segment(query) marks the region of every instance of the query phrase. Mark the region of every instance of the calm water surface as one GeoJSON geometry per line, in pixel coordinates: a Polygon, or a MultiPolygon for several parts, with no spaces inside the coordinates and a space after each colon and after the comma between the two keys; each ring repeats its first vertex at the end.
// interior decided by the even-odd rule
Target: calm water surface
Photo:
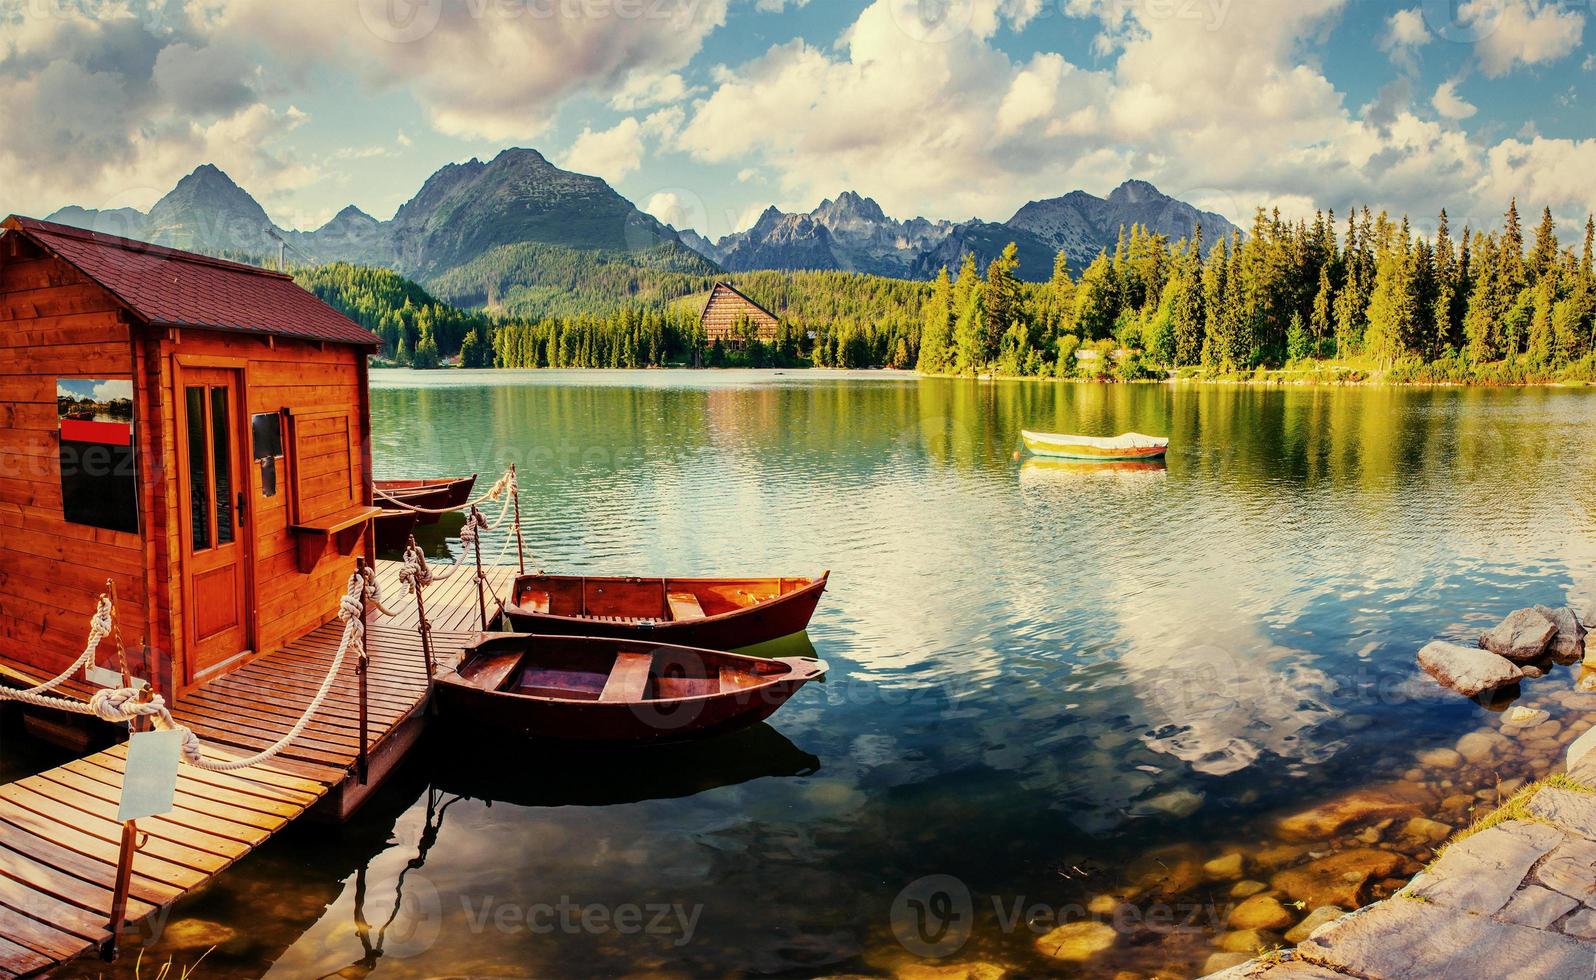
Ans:
{"type": "MultiPolygon", "coordinates": [[[[892,927],[936,924],[906,899],[925,898],[923,876],[950,875],[969,896],[974,933],[946,962],[989,961],[1024,974],[1193,976],[1211,952],[1232,883],[1192,880],[1192,862],[1269,844],[1276,816],[1367,783],[1414,776],[1414,754],[1496,722],[1487,708],[1436,691],[1413,664],[1416,648],[1435,636],[1465,639],[1519,605],[1584,601],[1596,569],[1592,484],[1583,448],[1596,421],[1596,397],[1577,391],[1255,389],[981,383],[874,374],[714,372],[478,373],[374,373],[372,403],[378,476],[494,473],[517,461],[533,562],[549,570],[647,574],[834,574],[808,638],[833,669],[760,728],[690,749],[574,759],[546,749],[436,743],[350,828],[296,830],[257,853],[183,908],[149,955],[187,962],[214,941],[205,976],[654,975],[887,975],[913,961],[892,927]],[[1031,905],[1067,910],[1109,893],[1177,909],[1174,919],[1121,920],[1116,946],[1080,965],[1038,955],[1031,905]],[[1173,438],[1166,468],[1096,468],[1015,458],[1020,427],[1099,434],[1135,429],[1173,438]]],[[[1552,767],[1557,740],[1546,738],[1469,770],[1423,776],[1437,801],[1552,767]]],[[[1572,676],[1564,667],[1524,687],[1523,699],[1568,718],[1572,676]]],[[[1455,798],[1431,809],[1454,822],[1467,816],[1455,798]]]]}

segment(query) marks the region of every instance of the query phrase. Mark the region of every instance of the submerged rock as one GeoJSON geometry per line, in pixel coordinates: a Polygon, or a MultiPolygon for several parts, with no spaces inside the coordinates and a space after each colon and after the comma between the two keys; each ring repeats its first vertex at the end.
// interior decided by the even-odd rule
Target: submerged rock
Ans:
{"type": "Polygon", "coordinates": [[[1584,646],[1586,631],[1573,610],[1566,607],[1553,608],[1537,605],[1535,610],[1555,625],[1556,631],[1546,650],[1559,664],[1571,664],[1580,661],[1584,655],[1584,646]]]}
{"type": "Polygon", "coordinates": [[[1268,885],[1264,882],[1253,880],[1238,881],[1231,889],[1229,895],[1233,898],[1244,899],[1268,890],[1268,885]]]}
{"type": "Polygon", "coordinates": [[[1417,758],[1422,765],[1437,769],[1453,769],[1458,767],[1463,761],[1461,757],[1454,749],[1442,747],[1426,750],[1418,753],[1417,758]]]}
{"type": "Polygon", "coordinates": [[[1503,729],[1515,733],[1537,726],[1550,718],[1550,713],[1543,709],[1534,709],[1523,706],[1516,706],[1507,710],[1503,715],[1502,724],[1503,729]]]}
{"type": "Polygon", "coordinates": [[[1403,832],[1406,836],[1435,843],[1445,840],[1452,832],[1452,827],[1444,823],[1423,817],[1414,817],[1404,825],[1403,832]]]}
{"type": "Polygon", "coordinates": [[[1113,927],[1099,922],[1083,921],[1060,925],[1037,939],[1035,945],[1038,951],[1051,958],[1064,961],[1083,962],[1110,948],[1116,943],[1118,935],[1113,927]]]}
{"type": "Polygon", "coordinates": [[[895,980],[1000,980],[1009,972],[1005,966],[989,962],[969,962],[952,964],[903,963],[894,972],[895,980]]]}
{"type": "Polygon", "coordinates": [[[1489,651],[1474,649],[1443,641],[1433,641],[1421,649],[1418,655],[1418,664],[1442,685],[1470,697],[1518,682],[1523,676],[1522,670],[1507,659],[1489,651]]]}
{"type": "Polygon", "coordinates": [[[1204,872],[1210,879],[1218,881],[1228,881],[1240,878],[1244,870],[1244,856],[1239,852],[1232,852],[1206,862],[1203,867],[1204,872]]]}
{"type": "Polygon", "coordinates": [[[1327,905],[1358,907],[1364,904],[1367,883],[1372,879],[1380,879],[1392,875],[1406,862],[1403,856],[1394,852],[1369,848],[1358,848],[1335,853],[1303,865],[1276,873],[1271,880],[1271,886],[1312,907],[1327,905]]]}
{"type": "Polygon", "coordinates": [[[1285,934],[1286,941],[1295,944],[1303,942],[1318,928],[1337,919],[1346,913],[1346,909],[1331,905],[1316,908],[1304,919],[1285,934]]]}
{"type": "Polygon", "coordinates": [[[1512,743],[1497,732],[1486,730],[1467,733],[1461,737],[1456,746],[1458,753],[1469,762],[1476,764],[1488,761],[1495,753],[1509,749],[1512,743]]]}
{"type": "Polygon", "coordinates": [[[1513,661],[1522,663],[1537,660],[1545,654],[1551,641],[1558,633],[1558,626],[1549,618],[1532,607],[1515,611],[1507,617],[1495,628],[1481,635],[1479,642],[1479,647],[1513,661]]]}
{"type": "Polygon", "coordinates": [[[161,943],[174,950],[207,949],[225,945],[238,937],[236,931],[222,924],[207,920],[190,918],[168,925],[160,937],[161,943]]]}
{"type": "Polygon", "coordinates": [[[1280,945],[1281,939],[1277,933],[1266,930],[1254,929],[1246,929],[1222,933],[1215,942],[1223,951],[1252,953],[1273,948],[1280,945]]]}
{"type": "Polygon", "coordinates": [[[1247,899],[1232,909],[1227,919],[1228,926],[1236,930],[1273,930],[1284,929],[1292,924],[1295,917],[1275,898],[1269,895],[1259,894],[1247,899]]]}
{"type": "Polygon", "coordinates": [[[1249,962],[1253,958],[1251,954],[1243,952],[1230,952],[1222,951],[1214,953],[1207,958],[1202,967],[1201,975],[1206,976],[1236,967],[1249,962]]]}
{"type": "Polygon", "coordinates": [[[1299,841],[1317,841],[1336,836],[1348,828],[1389,818],[1408,818],[1420,815],[1420,809],[1416,801],[1383,790],[1362,789],[1310,809],[1281,819],[1276,825],[1277,835],[1285,839],[1299,841]]]}

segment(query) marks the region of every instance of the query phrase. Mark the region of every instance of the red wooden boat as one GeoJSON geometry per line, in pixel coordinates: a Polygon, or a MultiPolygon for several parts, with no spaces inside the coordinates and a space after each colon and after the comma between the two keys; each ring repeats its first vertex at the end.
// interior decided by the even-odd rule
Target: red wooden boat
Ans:
{"type": "Polygon", "coordinates": [[[826,662],[810,657],[767,659],[689,647],[622,639],[518,634],[482,634],[464,649],[456,666],[439,674],[435,691],[440,714],[445,720],[503,735],[598,744],[644,744],[683,740],[747,726],[766,719],[806,683],[825,675],[826,662]]]}
{"type": "MultiPolygon", "coordinates": [[[[468,477],[401,480],[374,480],[374,504],[384,509],[403,510],[405,505],[435,511],[458,508],[469,500],[477,478],[476,473],[468,477]]],[[[434,513],[420,513],[419,524],[430,525],[437,523],[441,515],[434,513]]]]}
{"type": "Polygon", "coordinates": [[[392,552],[401,551],[407,546],[409,538],[418,523],[419,515],[414,512],[399,510],[384,510],[373,519],[376,550],[383,552],[392,552]]]}
{"type": "Polygon", "coordinates": [[[658,578],[528,575],[516,578],[504,612],[512,629],[529,633],[629,638],[731,651],[806,630],[829,578],[829,571],[817,578],[658,578]]]}

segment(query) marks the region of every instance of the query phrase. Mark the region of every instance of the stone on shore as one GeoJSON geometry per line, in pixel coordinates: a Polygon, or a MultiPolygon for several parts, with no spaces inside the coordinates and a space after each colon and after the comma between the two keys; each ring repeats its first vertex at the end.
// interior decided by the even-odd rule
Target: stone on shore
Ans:
{"type": "Polygon", "coordinates": [[[1558,633],[1557,624],[1534,608],[1524,608],[1512,613],[1493,629],[1480,636],[1479,647],[1518,663],[1534,661],[1545,655],[1551,641],[1558,633]]]}
{"type": "Polygon", "coordinates": [[[969,962],[952,964],[905,963],[897,967],[893,974],[896,980],[1001,980],[1008,972],[1007,968],[999,964],[988,962],[969,962]]]}
{"type": "Polygon", "coordinates": [[[1104,923],[1089,921],[1066,923],[1057,927],[1037,939],[1034,945],[1042,954],[1057,960],[1073,962],[1083,962],[1110,948],[1116,943],[1118,935],[1113,927],[1104,923]]]}
{"type": "Polygon", "coordinates": [[[1522,821],[1508,821],[1451,844],[1423,878],[1410,885],[1406,893],[1435,905],[1485,916],[1494,914],[1502,909],[1535,864],[1563,841],[1563,834],[1553,827],[1522,821]]]}
{"type": "Polygon", "coordinates": [[[1271,880],[1271,886],[1310,907],[1333,905],[1355,908],[1364,904],[1369,880],[1390,877],[1404,864],[1404,856],[1391,851],[1371,848],[1356,848],[1337,852],[1304,865],[1276,873],[1271,880]]]}
{"type": "Polygon", "coordinates": [[[1356,976],[1391,977],[1444,977],[1450,980],[1499,980],[1504,977],[1590,977],[1592,962],[1589,945],[1566,936],[1478,916],[1459,915],[1451,909],[1398,897],[1339,920],[1297,947],[1297,955],[1308,962],[1356,976]]]}
{"type": "Polygon", "coordinates": [[[1521,669],[1505,658],[1488,651],[1475,649],[1444,641],[1432,641],[1419,651],[1418,664],[1441,685],[1470,697],[1518,682],[1523,676],[1521,669]]]}
{"type": "Polygon", "coordinates": [[[1539,929],[1544,929],[1580,904],[1579,900],[1539,885],[1531,885],[1518,891],[1498,916],[1500,920],[1539,929]]]}
{"type": "Polygon", "coordinates": [[[1418,803],[1383,790],[1366,789],[1355,791],[1310,809],[1281,819],[1276,824],[1276,834],[1283,839],[1298,841],[1321,841],[1338,835],[1348,828],[1391,818],[1408,818],[1420,815],[1418,803]]]}
{"type": "Polygon", "coordinates": [[[1298,924],[1284,934],[1287,943],[1296,944],[1301,943],[1320,927],[1339,918],[1347,912],[1339,906],[1321,906],[1316,908],[1298,924]]]}
{"type": "Polygon", "coordinates": [[[1259,894],[1244,901],[1230,911],[1227,922],[1232,929],[1241,930],[1275,930],[1287,928],[1294,922],[1294,916],[1277,899],[1268,895],[1259,894]]]}
{"type": "Polygon", "coordinates": [[[1586,632],[1573,610],[1566,607],[1553,608],[1537,605],[1535,610],[1555,625],[1556,631],[1546,650],[1555,661],[1561,664],[1572,664],[1580,661],[1584,655],[1584,644],[1586,632]]]}

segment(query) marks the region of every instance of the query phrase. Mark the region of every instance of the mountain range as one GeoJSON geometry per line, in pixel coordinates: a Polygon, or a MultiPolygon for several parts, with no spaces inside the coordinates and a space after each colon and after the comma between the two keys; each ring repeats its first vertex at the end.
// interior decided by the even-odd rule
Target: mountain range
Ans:
{"type": "Polygon", "coordinates": [[[1238,229],[1227,219],[1168,196],[1146,181],[1129,180],[1104,199],[1079,190],[1058,198],[1028,202],[1006,222],[929,220],[921,216],[903,222],[888,217],[875,201],[850,191],[826,200],[808,214],[766,209],[750,229],[725,236],[716,244],[691,231],[681,233],[682,242],[731,271],[766,269],[838,269],[905,278],[930,278],[944,265],[955,271],[966,251],[985,261],[1012,241],[1018,245],[1021,278],[1039,282],[1051,274],[1055,255],[1063,250],[1077,275],[1100,251],[1114,249],[1121,229],[1137,223],[1178,241],[1201,226],[1210,242],[1238,229]]]}
{"type": "Polygon", "coordinates": [[[1235,228],[1227,219],[1169,197],[1143,181],[1127,181],[1103,200],[1081,191],[1027,204],[1006,222],[893,219],[873,200],[848,190],[804,215],[768,208],[750,228],[711,242],[693,229],[677,231],[639,209],[600,178],[565,172],[533,149],[510,148],[486,162],[475,159],[441,168],[389,220],[379,220],[350,204],[320,228],[308,231],[279,228],[255,199],[213,164],[200,165],[146,212],[129,208],[97,210],[68,205],[48,216],[50,220],[210,254],[271,260],[283,252],[293,263],[342,261],[393,268],[422,283],[440,286],[444,297],[462,303],[490,303],[519,287],[549,287],[557,275],[565,280],[601,266],[607,274],[629,265],[657,274],[684,273],[694,278],[747,270],[847,270],[909,279],[931,279],[943,265],[955,270],[967,251],[984,265],[1011,241],[1019,245],[1020,277],[1037,282],[1049,278],[1057,251],[1063,250],[1077,273],[1102,249],[1113,249],[1121,228],[1137,222],[1173,238],[1189,236],[1200,223],[1211,242],[1235,228]]]}

